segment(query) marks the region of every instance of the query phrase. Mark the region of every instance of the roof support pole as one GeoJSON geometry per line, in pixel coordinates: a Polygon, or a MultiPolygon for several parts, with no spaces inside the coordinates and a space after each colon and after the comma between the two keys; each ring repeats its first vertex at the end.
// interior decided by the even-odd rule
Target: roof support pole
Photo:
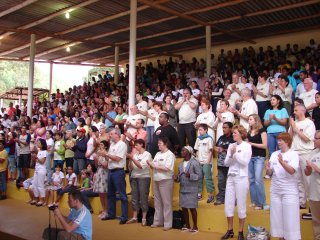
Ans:
{"type": "Polygon", "coordinates": [[[35,42],[36,38],[35,34],[31,34],[30,47],[30,51],[29,70],[29,76],[28,89],[28,93],[27,112],[27,117],[28,115],[31,119],[32,118],[32,114],[33,98],[33,92],[34,74],[34,68],[35,50],[35,42]]]}
{"type": "Polygon", "coordinates": [[[4,102],[2,98],[0,101],[0,108],[3,108],[4,104],[4,102]]]}
{"type": "Polygon", "coordinates": [[[22,99],[22,88],[19,92],[19,97],[18,101],[19,109],[21,107],[22,99]]]}
{"type": "Polygon", "coordinates": [[[52,89],[53,75],[53,62],[50,62],[50,66],[49,81],[49,100],[50,98],[52,93],[52,89]]]}
{"type": "Polygon", "coordinates": [[[129,107],[135,104],[135,91],[136,71],[136,34],[137,28],[136,30],[137,20],[137,0],[131,0],[130,3],[130,33],[129,54],[129,103],[128,101],[129,107]]]}
{"type": "Polygon", "coordinates": [[[209,78],[211,74],[211,26],[207,26],[205,27],[206,33],[206,69],[207,77],[209,78]]]}
{"type": "Polygon", "coordinates": [[[114,83],[117,84],[119,79],[119,46],[117,46],[119,45],[115,46],[115,60],[114,65],[115,63],[114,74],[114,83]]]}

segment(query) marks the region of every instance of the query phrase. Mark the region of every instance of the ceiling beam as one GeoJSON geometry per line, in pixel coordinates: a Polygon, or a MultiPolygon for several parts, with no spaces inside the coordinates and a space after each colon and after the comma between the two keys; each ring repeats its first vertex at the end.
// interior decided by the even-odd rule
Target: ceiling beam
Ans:
{"type": "MultiPolygon", "coordinates": [[[[66,12],[79,8],[83,7],[96,2],[100,0],[88,0],[78,4],[67,7],[59,10],[42,18],[27,24],[16,28],[19,29],[27,29],[35,26],[45,22],[56,17],[61,15],[66,12]]],[[[1,38],[6,37],[15,33],[16,32],[7,32],[5,33],[0,35],[1,38]]]]}
{"type": "Polygon", "coordinates": [[[83,52],[76,54],[66,56],[59,58],[51,60],[53,61],[60,61],[76,57],[88,54],[99,51],[112,47],[110,46],[105,46],[100,48],[99,48],[83,52]]]}
{"type": "Polygon", "coordinates": [[[20,9],[33,3],[39,1],[37,0],[27,0],[23,2],[8,9],[1,12],[0,13],[0,18],[11,13],[16,11],[20,9]]]}

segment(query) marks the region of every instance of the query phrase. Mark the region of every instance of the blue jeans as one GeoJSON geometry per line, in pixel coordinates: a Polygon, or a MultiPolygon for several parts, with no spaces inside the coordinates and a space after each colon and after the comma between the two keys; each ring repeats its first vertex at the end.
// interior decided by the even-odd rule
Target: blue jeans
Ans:
{"type": "Polygon", "coordinates": [[[80,191],[82,197],[83,203],[89,210],[92,210],[91,203],[90,205],[89,197],[95,197],[99,196],[99,194],[94,192],[93,193],[93,189],[88,189],[90,190],[86,190],[80,191]]]}
{"type": "Polygon", "coordinates": [[[47,180],[49,184],[51,183],[52,171],[52,161],[53,155],[51,154],[47,154],[46,163],[45,162],[47,173],[47,180]]]}
{"type": "Polygon", "coordinates": [[[276,151],[278,150],[277,139],[277,138],[280,133],[280,132],[276,133],[268,133],[267,136],[268,136],[267,141],[268,149],[269,159],[271,155],[271,154],[276,151]]]}
{"type": "Polygon", "coordinates": [[[0,172],[0,192],[2,193],[6,193],[7,188],[6,177],[6,171],[2,171],[4,172],[0,172]]]}
{"type": "Polygon", "coordinates": [[[111,219],[116,217],[116,192],[118,192],[120,196],[122,214],[120,218],[122,220],[127,220],[128,218],[128,200],[126,192],[126,188],[125,173],[124,169],[116,169],[112,170],[109,170],[108,183],[108,194],[107,192],[108,200],[108,215],[111,219]]]}
{"type": "Polygon", "coordinates": [[[257,156],[253,156],[250,161],[249,164],[249,176],[250,190],[250,194],[251,202],[255,204],[260,207],[264,206],[266,197],[265,196],[265,190],[263,180],[263,173],[265,157],[257,156]]]}
{"type": "Polygon", "coordinates": [[[148,126],[146,127],[147,135],[147,141],[146,145],[147,147],[147,151],[149,151],[150,153],[152,146],[153,136],[154,130],[154,126],[148,126]]]}
{"type": "Polygon", "coordinates": [[[228,167],[224,167],[218,166],[218,187],[219,191],[216,197],[216,199],[224,203],[225,199],[225,194],[227,178],[229,168],[228,167]]]}

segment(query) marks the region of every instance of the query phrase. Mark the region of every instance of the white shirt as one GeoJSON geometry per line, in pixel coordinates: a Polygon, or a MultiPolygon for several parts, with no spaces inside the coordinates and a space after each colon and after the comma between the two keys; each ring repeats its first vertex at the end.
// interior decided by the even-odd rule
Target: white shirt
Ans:
{"type": "MultiPolygon", "coordinates": [[[[300,96],[300,95],[305,92],[307,91],[305,90],[303,82],[302,82],[298,84],[296,90],[296,97],[302,98],[300,96]]],[[[313,89],[317,89],[317,85],[314,81],[313,84],[313,89]]]]}
{"type": "MultiPolygon", "coordinates": [[[[154,108],[150,108],[148,111],[148,115],[153,116],[151,117],[155,117],[157,113],[154,108]]],[[[147,126],[154,126],[154,122],[151,118],[147,118],[147,126]]]]}
{"type": "Polygon", "coordinates": [[[134,163],[132,163],[133,167],[133,169],[131,173],[131,178],[150,178],[150,174],[149,167],[147,163],[147,160],[151,160],[152,162],[152,157],[150,153],[146,151],[145,150],[142,154],[138,153],[134,154],[133,158],[138,161],[139,161],[140,165],[141,163],[142,169],[138,168],[134,163]]]}
{"type": "Polygon", "coordinates": [[[273,153],[270,158],[270,168],[273,170],[272,179],[270,190],[271,192],[275,192],[284,191],[288,193],[290,192],[297,193],[298,191],[298,171],[300,171],[299,166],[299,157],[297,152],[290,150],[282,154],[279,149],[273,153]],[[292,175],[287,172],[282,166],[279,162],[278,157],[278,156],[281,153],[282,157],[285,162],[295,169],[295,173],[292,175]]]}
{"type": "Polygon", "coordinates": [[[289,101],[287,102],[292,103],[292,97],[293,89],[290,84],[284,89],[284,93],[278,88],[273,91],[274,96],[275,95],[279,95],[283,101],[289,101]]]}
{"type": "Polygon", "coordinates": [[[212,151],[213,147],[213,139],[210,137],[204,138],[206,139],[200,140],[198,137],[195,144],[194,149],[197,150],[197,160],[198,160],[200,164],[211,164],[212,162],[212,156],[211,154],[211,159],[209,159],[209,155],[212,151]]]}
{"type": "Polygon", "coordinates": [[[93,126],[97,127],[98,131],[100,129],[101,125],[104,125],[104,123],[100,121],[98,122],[94,122],[93,120],[92,125],[93,126]]]}
{"type": "MultiPolygon", "coordinates": [[[[258,114],[258,110],[256,102],[251,98],[246,101],[244,101],[241,107],[240,113],[244,115],[247,116],[248,116],[252,114],[258,114]]],[[[240,117],[240,125],[242,125],[248,132],[249,128],[249,124],[248,121],[243,118],[240,117]]]]}
{"type": "MultiPolygon", "coordinates": [[[[317,172],[313,170],[310,176],[309,193],[309,199],[313,201],[320,201],[320,174],[317,172]]],[[[312,153],[312,157],[310,161],[320,168],[320,151],[319,149],[315,149],[312,153]]]]}
{"type": "MultiPolygon", "coordinates": [[[[230,108],[235,108],[235,101],[231,99],[230,99],[226,101],[230,102],[229,103],[229,108],[232,107],[230,108]]],[[[218,112],[220,109],[220,105],[221,101],[220,99],[217,104],[217,107],[216,108],[218,112]]]]}
{"type": "Polygon", "coordinates": [[[214,140],[214,133],[213,128],[215,120],[215,117],[212,111],[209,110],[209,111],[205,113],[205,112],[202,113],[198,116],[196,121],[197,123],[206,124],[208,125],[208,133],[214,140]]]}
{"type": "MultiPolygon", "coordinates": [[[[35,171],[38,172],[46,172],[46,167],[45,160],[43,164],[40,164],[37,160],[35,167],[35,171]]],[[[46,158],[47,152],[48,151],[42,150],[38,152],[37,157],[40,160],[44,158],[46,158]]]]}
{"type": "Polygon", "coordinates": [[[124,168],[126,164],[127,145],[122,141],[120,140],[116,143],[115,143],[111,141],[111,144],[109,148],[108,154],[113,155],[111,156],[116,156],[121,158],[121,160],[117,162],[109,159],[108,164],[108,169],[110,170],[118,168],[124,168]]]}
{"type": "Polygon", "coordinates": [[[174,173],[174,169],[175,155],[169,150],[165,151],[167,152],[161,153],[163,152],[158,152],[155,156],[153,160],[153,162],[156,167],[159,166],[165,167],[169,169],[169,171],[165,171],[154,169],[153,173],[153,177],[154,181],[159,181],[167,179],[172,179],[172,177],[174,173]]]}
{"type": "MultiPolygon", "coordinates": [[[[241,98],[241,97],[237,92],[232,89],[232,85],[234,84],[229,84],[227,88],[231,90],[232,92],[231,97],[230,95],[230,99],[231,99],[235,102],[241,98]]],[[[235,83],[236,89],[238,89],[240,91],[245,88],[245,84],[244,84],[240,82],[236,84],[235,83]]]]}
{"type": "MultiPolygon", "coordinates": [[[[306,91],[300,94],[299,98],[301,98],[304,102],[305,107],[308,108],[311,104],[316,103],[315,98],[315,96],[318,91],[314,89],[309,90],[311,91],[306,92],[306,91]]],[[[312,110],[311,110],[308,112],[312,114],[312,110]]]]}
{"type": "MultiPolygon", "coordinates": [[[[60,141],[56,141],[54,145],[54,150],[59,150],[60,148],[60,147],[62,140],[58,140],[60,141]]],[[[54,160],[62,160],[62,156],[55,151],[54,152],[54,160]]]]}
{"type": "MultiPolygon", "coordinates": [[[[129,115],[126,120],[128,122],[130,122],[130,124],[136,126],[136,123],[138,119],[143,119],[143,116],[140,114],[137,114],[133,115],[129,115]]],[[[131,126],[129,127],[128,127],[127,131],[132,135],[136,132],[136,128],[135,128],[131,126]]],[[[127,138],[128,141],[131,139],[127,138]]]]}
{"type": "Polygon", "coordinates": [[[51,178],[52,180],[52,182],[57,183],[59,183],[59,185],[55,187],[60,188],[62,187],[62,181],[60,184],[61,179],[64,179],[64,175],[63,172],[59,171],[59,173],[55,172],[53,173],[51,178]]]}
{"type": "MultiPolygon", "coordinates": [[[[189,106],[189,103],[185,101],[186,102],[183,102],[179,110],[179,122],[180,124],[184,124],[189,123],[196,122],[196,109],[197,108],[193,109],[189,106]]],[[[192,95],[189,101],[197,105],[198,107],[198,101],[192,95]]],[[[177,103],[180,103],[182,101],[184,101],[183,97],[180,97],[179,102],[177,103]]]]}
{"type": "MultiPolygon", "coordinates": [[[[136,105],[139,111],[143,111],[144,112],[148,110],[148,105],[146,101],[142,101],[136,104],[136,105]]],[[[146,116],[142,115],[141,114],[142,119],[146,122],[147,119],[146,116]]]]}
{"type": "Polygon", "coordinates": [[[306,154],[311,152],[314,148],[314,136],[316,131],[315,126],[312,120],[305,118],[304,120],[300,121],[297,120],[295,121],[297,129],[303,133],[310,141],[309,142],[305,142],[301,139],[297,133],[294,133],[293,138],[292,146],[291,148],[296,151],[300,154],[306,154]]]}
{"type": "Polygon", "coordinates": [[[198,89],[192,89],[192,94],[194,97],[198,97],[200,95],[201,91],[198,89]]]}
{"type": "Polygon", "coordinates": [[[233,125],[235,121],[234,114],[228,111],[225,112],[221,113],[221,115],[222,121],[219,120],[219,118],[217,118],[216,123],[217,123],[216,130],[217,128],[216,133],[216,140],[218,140],[223,134],[223,123],[226,122],[231,122],[233,125]]]}
{"type": "Polygon", "coordinates": [[[72,175],[67,174],[66,177],[67,183],[68,185],[72,185],[72,182],[74,178],[75,180],[73,184],[73,186],[77,186],[77,177],[75,173],[70,174],[72,175]]]}
{"type": "MultiPolygon", "coordinates": [[[[49,149],[50,148],[52,152],[54,144],[54,140],[51,138],[48,139],[46,139],[47,149],[49,149]]],[[[50,154],[48,150],[47,153],[48,154],[50,154]]]]}
{"type": "Polygon", "coordinates": [[[264,97],[258,94],[256,96],[256,101],[268,101],[270,100],[269,89],[270,91],[270,86],[269,82],[264,82],[266,83],[262,84],[259,82],[258,82],[256,87],[259,92],[264,93],[262,94],[267,96],[268,97],[264,97]]]}

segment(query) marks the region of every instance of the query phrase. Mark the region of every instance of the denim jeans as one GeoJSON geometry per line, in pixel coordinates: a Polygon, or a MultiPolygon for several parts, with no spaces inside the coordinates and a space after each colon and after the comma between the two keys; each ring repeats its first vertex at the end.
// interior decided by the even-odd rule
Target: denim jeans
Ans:
{"type": "Polygon", "coordinates": [[[108,215],[111,219],[116,217],[116,192],[118,192],[120,196],[122,214],[120,218],[122,220],[127,220],[128,218],[128,200],[126,192],[126,190],[125,171],[122,169],[117,169],[113,170],[109,170],[108,183],[108,194],[107,192],[108,200],[108,215]]]}
{"type": "Polygon", "coordinates": [[[219,191],[216,197],[217,199],[218,200],[224,203],[225,201],[225,194],[227,178],[229,168],[228,167],[224,167],[218,166],[218,187],[219,191]]]}
{"type": "Polygon", "coordinates": [[[146,147],[147,145],[147,151],[149,151],[150,152],[152,147],[153,137],[154,130],[154,126],[148,126],[146,127],[147,135],[147,142],[146,147]]]}
{"type": "Polygon", "coordinates": [[[262,208],[265,203],[265,198],[266,200],[265,194],[265,190],[263,180],[263,173],[265,157],[257,156],[253,156],[250,161],[249,164],[249,176],[250,190],[250,194],[251,202],[262,208]]]}
{"type": "Polygon", "coordinates": [[[276,133],[268,133],[267,136],[268,136],[267,140],[268,150],[268,155],[270,159],[271,154],[276,151],[278,150],[277,139],[277,138],[280,133],[280,132],[276,133]]]}
{"type": "Polygon", "coordinates": [[[5,193],[7,189],[6,176],[6,171],[2,171],[4,172],[0,172],[0,191],[1,193],[5,193]]]}
{"type": "Polygon", "coordinates": [[[203,188],[203,179],[205,179],[205,181],[207,193],[213,193],[214,191],[214,185],[212,177],[212,164],[201,164],[202,172],[203,173],[202,177],[199,182],[198,189],[198,193],[202,194],[203,188]]]}

